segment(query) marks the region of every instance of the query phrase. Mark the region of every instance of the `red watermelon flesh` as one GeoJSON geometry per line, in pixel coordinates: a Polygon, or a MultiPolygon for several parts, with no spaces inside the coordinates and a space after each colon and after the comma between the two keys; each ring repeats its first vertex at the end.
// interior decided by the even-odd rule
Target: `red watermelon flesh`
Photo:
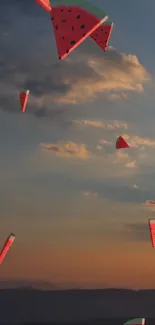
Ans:
{"type": "Polygon", "coordinates": [[[155,220],[154,219],[150,219],[149,223],[151,238],[152,242],[152,246],[155,247],[155,220]]]}
{"type": "Polygon", "coordinates": [[[79,6],[66,6],[62,5],[57,7],[52,7],[51,18],[54,30],[55,37],[59,59],[63,59],[85,40],[91,34],[104,22],[107,17],[100,20],[93,14],[85,10],[79,6]]]}
{"type": "Polygon", "coordinates": [[[20,97],[21,111],[24,112],[26,111],[26,107],[28,99],[29,94],[29,90],[21,92],[19,97],[20,97]]]}
{"type": "Polygon", "coordinates": [[[96,45],[100,46],[105,52],[108,46],[108,44],[112,31],[113,27],[113,23],[108,23],[110,24],[105,24],[101,26],[100,26],[89,36],[98,44],[96,45]]]}
{"type": "Polygon", "coordinates": [[[123,137],[120,136],[117,140],[116,143],[116,149],[128,148],[129,146],[125,140],[124,141],[123,137]]]}
{"type": "Polygon", "coordinates": [[[52,8],[51,9],[50,1],[48,0],[35,0],[40,6],[41,7],[48,12],[50,12],[52,8]]]}

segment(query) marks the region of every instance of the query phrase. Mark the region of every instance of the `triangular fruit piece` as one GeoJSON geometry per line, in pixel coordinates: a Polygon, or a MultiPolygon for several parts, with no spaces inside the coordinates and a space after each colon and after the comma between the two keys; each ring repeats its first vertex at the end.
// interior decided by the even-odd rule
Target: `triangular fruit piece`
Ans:
{"type": "Polygon", "coordinates": [[[13,243],[15,239],[15,236],[12,232],[9,237],[7,239],[5,243],[1,252],[0,253],[0,264],[2,263],[9,249],[13,243]]]}
{"type": "Polygon", "coordinates": [[[98,27],[90,36],[97,44],[97,45],[102,48],[105,52],[108,46],[108,44],[112,31],[113,27],[113,23],[109,22],[106,21],[103,25],[98,27]]]}
{"type": "Polygon", "coordinates": [[[152,246],[155,247],[155,219],[150,219],[149,222],[150,233],[152,242],[152,246]]]}
{"type": "Polygon", "coordinates": [[[24,112],[26,111],[26,107],[29,95],[29,90],[21,92],[19,97],[20,97],[21,111],[24,112]]]}
{"type": "Polygon", "coordinates": [[[50,12],[52,8],[51,9],[50,1],[48,0],[35,0],[39,5],[41,7],[48,12],[50,12]]]}
{"type": "Polygon", "coordinates": [[[90,5],[85,1],[79,0],[65,0],[63,1],[59,0],[53,1],[56,6],[52,6],[51,17],[52,22],[54,30],[55,37],[59,59],[63,59],[85,40],[91,34],[108,18],[106,14],[97,8],[90,5]]]}
{"type": "Polygon", "coordinates": [[[125,140],[124,140],[122,136],[119,136],[116,142],[116,149],[128,148],[129,146],[125,140]]]}

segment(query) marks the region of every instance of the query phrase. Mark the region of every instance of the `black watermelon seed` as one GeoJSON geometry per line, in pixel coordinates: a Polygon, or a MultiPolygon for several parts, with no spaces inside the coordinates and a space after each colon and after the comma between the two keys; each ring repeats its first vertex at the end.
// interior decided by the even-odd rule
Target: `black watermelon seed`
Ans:
{"type": "Polygon", "coordinates": [[[82,24],[80,28],[82,29],[86,28],[85,27],[84,23],[83,26],[82,24]]]}
{"type": "Polygon", "coordinates": [[[64,19],[60,21],[65,22],[66,22],[66,19],[64,19]]]}
{"type": "Polygon", "coordinates": [[[71,12],[73,10],[69,9],[68,12],[71,12]]]}
{"type": "Polygon", "coordinates": [[[76,16],[77,19],[81,18],[80,17],[80,15],[76,16]]]}
{"type": "Polygon", "coordinates": [[[58,26],[56,26],[55,29],[58,30],[58,26]]]}
{"type": "Polygon", "coordinates": [[[76,44],[76,42],[77,41],[73,40],[69,43],[72,45],[76,44]]]}
{"type": "Polygon", "coordinates": [[[75,29],[73,25],[72,27],[72,31],[75,29]]]}
{"type": "Polygon", "coordinates": [[[52,16],[51,18],[52,22],[54,19],[52,16]]]}

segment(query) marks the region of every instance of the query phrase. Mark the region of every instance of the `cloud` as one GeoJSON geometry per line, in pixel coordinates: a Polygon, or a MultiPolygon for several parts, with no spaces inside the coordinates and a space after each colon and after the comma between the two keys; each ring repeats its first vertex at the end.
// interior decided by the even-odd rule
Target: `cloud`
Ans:
{"type": "Polygon", "coordinates": [[[131,135],[126,134],[122,135],[127,142],[128,140],[128,144],[130,141],[131,145],[136,146],[142,146],[141,148],[142,152],[145,148],[145,147],[149,147],[151,148],[155,147],[155,141],[154,139],[144,138],[134,135],[131,135]]]}
{"type": "Polygon", "coordinates": [[[141,241],[150,242],[150,234],[149,229],[148,222],[144,223],[142,222],[138,222],[140,223],[129,223],[125,225],[126,230],[127,229],[131,229],[130,230],[128,237],[129,238],[135,241],[141,241]]]}
{"type": "Polygon", "coordinates": [[[151,209],[151,210],[155,210],[155,201],[153,200],[147,200],[144,202],[144,206],[151,209]]]}
{"type": "Polygon", "coordinates": [[[107,146],[113,146],[113,142],[107,140],[101,139],[100,138],[99,143],[107,146]]]}
{"type": "Polygon", "coordinates": [[[96,148],[96,149],[100,151],[104,148],[100,145],[97,145],[96,148]]]}
{"type": "Polygon", "coordinates": [[[112,121],[93,120],[75,120],[74,123],[78,125],[89,126],[95,127],[98,128],[103,128],[107,130],[126,129],[128,129],[128,127],[127,123],[121,122],[116,120],[112,121]]]}
{"type": "Polygon", "coordinates": [[[137,164],[136,160],[132,160],[134,161],[127,162],[124,166],[127,168],[134,168],[138,165],[137,164]]]}
{"type": "Polygon", "coordinates": [[[134,184],[133,187],[135,189],[139,189],[139,186],[136,184],[134,184]]]}
{"type": "Polygon", "coordinates": [[[116,152],[116,157],[118,161],[122,160],[127,159],[129,158],[129,154],[127,152],[117,151],[116,152]]]}
{"type": "Polygon", "coordinates": [[[144,84],[150,80],[150,76],[147,70],[140,63],[138,59],[135,55],[120,53],[116,52],[114,48],[110,48],[102,58],[97,56],[91,59],[91,53],[89,53],[89,58],[85,57],[85,63],[88,69],[92,69],[93,73],[92,77],[76,80],[76,83],[74,83],[74,79],[69,79],[66,74],[66,80],[67,84],[72,83],[72,87],[65,96],[61,97],[58,101],[75,104],[81,102],[91,101],[97,98],[98,95],[110,95],[114,98],[114,95],[119,96],[123,93],[123,97],[130,91],[142,93],[144,89],[144,84]]]}
{"type": "MultiPolygon", "coordinates": [[[[49,30],[48,21],[44,12],[36,4],[32,6],[36,12],[40,12],[41,16],[33,18],[34,23],[32,25],[32,19],[24,10],[21,14],[23,19],[17,19],[18,9],[13,10],[7,5],[8,10],[7,15],[10,20],[9,25],[5,24],[11,36],[9,41],[3,40],[1,48],[0,59],[0,95],[1,99],[0,104],[0,108],[6,111],[13,112],[19,112],[18,94],[20,89],[30,89],[29,108],[27,112],[41,118],[46,116],[52,119],[58,118],[59,119],[64,118],[64,114],[68,109],[68,105],[76,104],[80,104],[93,101],[99,98],[114,98],[118,97],[125,98],[128,91],[132,91],[142,93],[145,82],[149,82],[150,76],[148,72],[138,60],[135,55],[127,55],[122,53],[118,53],[112,48],[105,53],[99,54],[90,50],[89,56],[84,54],[80,48],[74,51],[67,59],[62,62],[57,62],[57,55],[56,50],[52,56],[48,41],[49,30]],[[23,26],[27,21],[28,31],[24,39],[24,47],[21,49],[21,36],[24,31],[23,26]],[[46,31],[44,35],[38,33],[38,26],[46,26],[46,31]],[[44,54],[40,55],[39,49],[44,45],[44,54]],[[14,45],[14,35],[17,40],[16,45],[14,45]],[[31,28],[31,33],[29,33],[29,23],[31,28]],[[16,26],[13,24],[16,20],[16,26]],[[37,40],[39,35],[39,44],[37,40]],[[21,30],[21,33],[16,32],[21,30]]],[[[119,125],[120,121],[113,124],[104,124],[93,121],[91,125],[97,127],[103,127],[109,129],[122,128],[126,129],[127,125],[119,125]]],[[[55,45],[51,39],[51,45],[55,50],[55,45]]],[[[3,38],[0,34],[0,42],[3,38]]],[[[31,5],[29,5],[29,10],[31,9],[31,5]]]]}
{"type": "MultiPolygon", "coordinates": [[[[87,182],[86,179],[83,183],[83,188],[87,189],[83,192],[83,195],[88,196],[92,195],[92,193],[97,193],[97,197],[101,199],[110,199],[113,204],[117,202],[127,202],[131,204],[139,204],[139,209],[142,208],[143,211],[142,205],[145,200],[151,193],[147,191],[139,189],[138,188],[135,192],[132,187],[131,189],[129,186],[122,185],[118,180],[116,181],[111,180],[108,178],[101,181],[101,180],[92,181],[88,180],[87,182]]],[[[81,184],[80,182],[79,187],[80,189],[81,184]]]]}
{"type": "Polygon", "coordinates": [[[89,191],[82,191],[82,195],[86,197],[98,197],[98,193],[97,192],[93,192],[88,190],[89,191]]]}
{"type": "Polygon", "coordinates": [[[54,154],[57,156],[68,158],[87,159],[91,156],[91,154],[87,149],[85,144],[77,144],[73,142],[69,141],[61,141],[55,144],[50,143],[50,144],[45,143],[41,143],[39,146],[44,150],[47,152],[49,152],[54,154]]]}

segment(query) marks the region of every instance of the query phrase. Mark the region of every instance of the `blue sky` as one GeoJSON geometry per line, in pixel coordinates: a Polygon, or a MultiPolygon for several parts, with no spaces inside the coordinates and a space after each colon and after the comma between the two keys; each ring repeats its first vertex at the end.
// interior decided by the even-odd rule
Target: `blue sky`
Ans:
{"type": "Polygon", "coordinates": [[[153,39],[155,2],[149,0],[149,4],[141,0],[126,2],[122,0],[96,1],[96,5],[106,11],[114,24],[109,50],[105,53],[91,40],[87,40],[64,61],[58,60],[51,22],[47,14],[33,1],[10,1],[0,5],[0,31],[0,146],[0,214],[1,218],[0,241],[1,246],[10,232],[16,233],[16,240],[5,261],[1,267],[0,278],[34,278],[47,280],[60,285],[93,286],[154,287],[154,253],[149,236],[148,225],[148,218],[154,215],[154,203],[155,197],[154,172],[155,168],[154,93],[154,59],[155,49],[153,39]],[[22,88],[31,90],[26,114],[21,114],[18,98],[19,93],[22,88]],[[134,147],[118,153],[115,149],[115,142],[118,135],[122,135],[134,147]],[[145,260],[145,272],[141,270],[141,265],[145,260]],[[135,280],[135,266],[137,276],[135,280]],[[122,274],[120,279],[120,266],[122,274]]]}

